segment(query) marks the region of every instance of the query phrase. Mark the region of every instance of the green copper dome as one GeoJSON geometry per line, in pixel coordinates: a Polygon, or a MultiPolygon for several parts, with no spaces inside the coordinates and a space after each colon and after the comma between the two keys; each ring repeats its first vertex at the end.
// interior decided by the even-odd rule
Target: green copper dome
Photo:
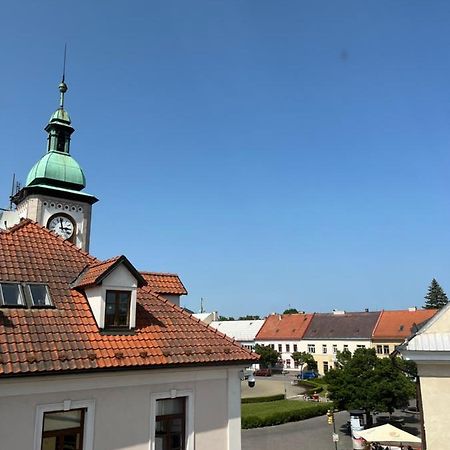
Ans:
{"type": "Polygon", "coordinates": [[[82,190],[86,185],[86,181],[85,176],[79,164],[70,154],[54,151],[50,151],[43,156],[32,168],[29,173],[26,182],[26,186],[40,184],[53,185],[61,187],[65,187],[76,190],[82,190]]]}
{"type": "Polygon", "coordinates": [[[59,107],[52,115],[45,129],[49,135],[48,138],[47,153],[33,166],[28,175],[26,182],[26,186],[46,185],[66,189],[80,191],[85,188],[86,184],[85,176],[80,166],[77,162],[70,154],[70,145],[71,135],[74,130],[71,124],[70,116],[64,108],[64,95],[67,90],[67,86],[64,81],[64,76],[62,81],[59,86],[60,96],[60,103],[59,107]]]}

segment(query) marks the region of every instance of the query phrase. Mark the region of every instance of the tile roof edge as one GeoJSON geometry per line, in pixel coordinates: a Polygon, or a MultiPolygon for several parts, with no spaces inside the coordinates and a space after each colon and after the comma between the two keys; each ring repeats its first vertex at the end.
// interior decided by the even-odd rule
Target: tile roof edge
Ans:
{"type": "Polygon", "coordinates": [[[162,272],[144,271],[140,270],[140,273],[146,275],[156,275],[167,276],[171,276],[178,277],[179,279],[179,274],[177,273],[162,272]]]}
{"type": "Polygon", "coordinates": [[[250,358],[246,359],[246,358],[223,360],[219,360],[204,362],[195,362],[166,364],[133,365],[109,367],[101,367],[81,369],[66,369],[46,371],[22,372],[23,373],[0,374],[0,379],[23,378],[37,376],[59,376],[63,374],[78,374],[101,373],[107,373],[123,371],[159,370],[175,369],[180,368],[197,368],[200,366],[212,367],[217,366],[221,367],[222,366],[242,365],[246,363],[258,361],[254,353],[249,353],[250,358]]]}
{"type": "Polygon", "coordinates": [[[250,355],[254,355],[254,353],[245,348],[233,338],[231,338],[218,330],[218,329],[212,327],[194,316],[186,311],[180,306],[176,305],[159,294],[152,292],[151,293],[166,303],[173,307],[172,308],[181,312],[201,324],[206,328],[223,337],[228,341],[238,346],[242,349],[246,351],[250,355]]]}
{"type": "Polygon", "coordinates": [[[378,317],[377,321],[372,331],[372,338],[375,337],[375,334],[378,326],[384,313],[384,308],[380,313],[378,317]]]}

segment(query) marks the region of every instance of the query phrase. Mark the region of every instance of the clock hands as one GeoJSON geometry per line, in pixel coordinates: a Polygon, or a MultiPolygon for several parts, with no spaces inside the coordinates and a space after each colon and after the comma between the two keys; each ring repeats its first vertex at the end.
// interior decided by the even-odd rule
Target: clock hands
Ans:
{"type": "Polygon", "coordinates": [[[59,219],[60,223],[60,228],[62,231],[67,233],[68,232],[70,233],[71,230],[70,227],[65,227],[64,225],[63,218],[61,218],[59,219]]]}

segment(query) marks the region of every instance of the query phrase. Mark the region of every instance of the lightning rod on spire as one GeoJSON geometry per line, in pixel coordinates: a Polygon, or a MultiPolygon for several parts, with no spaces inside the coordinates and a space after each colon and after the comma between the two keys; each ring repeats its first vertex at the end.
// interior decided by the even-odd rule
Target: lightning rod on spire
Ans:
{"type": "Polygon", "coordinates": [[[66,61],[67,47],[67,43],[65,43],[64,52],[63,66],[62,79],[61,83],[59,84],[60,98],[60,108],[64,108],[64,95],[68,88],[65,82],[66,61]]]}

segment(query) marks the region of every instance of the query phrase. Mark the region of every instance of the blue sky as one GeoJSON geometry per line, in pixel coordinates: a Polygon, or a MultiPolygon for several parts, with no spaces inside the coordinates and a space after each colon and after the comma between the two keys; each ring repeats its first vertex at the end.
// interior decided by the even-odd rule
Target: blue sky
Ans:
{"type": "Polygon", "coordinates": [[[266,314],[292,306],[308,311],[379,309],[397,309],[420,304],[433,276],[450,292],[450,150],[450,4],[446,1],[232,1],[28,1],[3,3],[0,13],[0,52],[1,204],[7,206],[13,172],[24,182],[28,170],[45,151],[46,135],[42,128],[57,105],[64,42],[68,43],[66,106],[76,129],[70,150],[85,170],[88,191],[101,199],[94,207],[91,252],[102,259],[123,253],[141,270],[179,272],[190,293],[183,305],[197,311],[203,296],[207,308],[225,315],[266,314]]]}

